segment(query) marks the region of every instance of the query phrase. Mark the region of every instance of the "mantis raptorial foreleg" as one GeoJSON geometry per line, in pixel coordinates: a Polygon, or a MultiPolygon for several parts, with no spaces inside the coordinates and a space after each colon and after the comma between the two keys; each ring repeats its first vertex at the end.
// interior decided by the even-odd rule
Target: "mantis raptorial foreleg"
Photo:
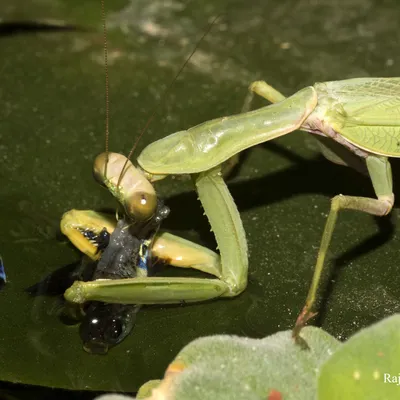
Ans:
{"type": "MultiPolygon", "coordinates": [[[[74,245],[86,254],[78,270],[72,274],[75,279],[86,282],[77,285],[80,291],[90,290],[94,286],[99,291],[97,283],[110,282],[104,287],[103,292],[106,300],[112,297],[113,301],[101,302],[102,296],[97,296],[96,301],[91,302],[84,307],[67,307],[67,314],[73,318],[81,320],[80,333],[84,349],[89,352],[105,354],[111,346],[116,345],[126,337],[134,326],[136,315],[145,296],[155,299],[161,290],[161,297],[170,294],[184,298],[194,294],[198,299],[200,290],[205,284],[200,280],[200,289],[196,290],[196,282],[192,282],[190,291],[185,290],[181,282],[177,285],[172,282],[165,283],[167,278],[161,279],[161,285],[147,277],[152,271],[152,259],[162,260],[172,266],[183,268],[194,268],[220,278],[222,277],[220,256],[213,251],[167,232],[154,231],[153,218],[137,230],[138,223],[122,218],[118,221],[110,215],[87,210],[72,210],[64,214],[61,224],[61,231],[68,236],[74,245]],[[125,295],[129,299],[126,303],[122,302],[125,295]],[[149,282],[152,282],[153,288],[149,291],[149,282]],[[136,285],[130,285],[133,279],[136,285]],[[132,286],[139,289],[132,291],[132,286]],[[135,305],[135,298],[140,305],[135,305]]],[[[163,217],[168,211],[160,202],[154,218],[163,217]]],[[[187,284],[187,279],[182,282],[187,284]]],[[[218,278],[213,280],[219,282],[218,278]]]]}
{"type": "MultiPolygon", "coordinates": [[[[152,242],[152,247],[151,252],[152,256],[174,267],[187,268],[192,268],[215,276],[220,278],[222,274],[219,255],[209,249],[170,233],[161,230],[156,233],[152,242]]],[[[66,235],[74,245],[78,249],[93,261],[98,260],[102,254],[101,238],[102,234],[111,236],[115,229],[117,222],[110,214],[99,213],[92,210],[70,210],[63,215],[61,226],[62,233],[66,235]]]]}
{"type": "MultiPolygon", "coordinates": [[[[66,291],[65,297],[69,302],[80,303],[94,300],[109,303],[138,304],[161,304],[202,301],[212,299],[216,297],[234,297],[244,290],[247,284],[247,247],[244,231],[238,211],[222,177],[219,168],[201,173],[194,177],[195,185],[204,209],[216,238],[221,256],[220,266],[201,270],[208,272],[214,272],[219,279],[152,277],[115,280],[101,280],[86,282],[77,281],[66,291]]],[[[171,250],[166,250],[168,254],[171,250]]]]}

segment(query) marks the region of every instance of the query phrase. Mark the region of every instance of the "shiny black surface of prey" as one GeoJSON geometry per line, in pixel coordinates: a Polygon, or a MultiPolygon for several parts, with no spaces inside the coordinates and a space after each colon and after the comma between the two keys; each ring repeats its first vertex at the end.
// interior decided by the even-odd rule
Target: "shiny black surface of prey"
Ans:
{"type": "MultiPolygon", "coordinates": [[[[104,250],[94,270],[91,280],[102,279],[116,279],[133,278],[137,276],[147,276],[151,267],[151,247],[152,241],[163,219],[169,215],[169,209],[158,199],[157,211],[149,221],[139,223],[123,219],[119,220],[115,229],[109,238],[108,244],[104,250]]],[[[115,304],[99,302],[90,302],[85,312],[85,316],[80,326],[80,335],[84,344],[84,348],[87,352],[99,354],[106,354],[109,348],[121,342],[132,330],[140,305],[115,304]]]]}
{"type": "Polygon", "coordinates": [[[96,245],[98,251],[102,251],[108,246],[110,239],[110,235],[108,231],[104,228],[103,229],[99,234],[97,234],[90,230],[82,230],[81,232],[83,236],[91,242],[96,245]]]}

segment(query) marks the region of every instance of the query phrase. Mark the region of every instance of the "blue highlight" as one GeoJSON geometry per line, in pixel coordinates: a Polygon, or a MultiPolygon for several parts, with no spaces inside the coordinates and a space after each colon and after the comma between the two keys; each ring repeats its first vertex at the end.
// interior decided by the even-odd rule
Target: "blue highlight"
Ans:
{"type": "Polygon", "coordinates": [[[6,282],[6,277],[3,261],[2,257],[0,255],[0,280],[3,280],[1,281],[6,282]]]}
{"type": "Polygon", "coordinates": [[[141,253],[139,256],[138,265],[139,268],[147,271],[148,270],[148,266],[149,250],[147,246],[141,246],[141,250],[143,251],[143,247],[145,247],[145,250],[142,255],[141,253]]]}
{"type": "Polygon", "coordinates": [[[148,256],[147,252],[143,255],[145,256],[140,256],[139,259],[138,267],[141,269],[147,270],[147,260],[148,256]]]}

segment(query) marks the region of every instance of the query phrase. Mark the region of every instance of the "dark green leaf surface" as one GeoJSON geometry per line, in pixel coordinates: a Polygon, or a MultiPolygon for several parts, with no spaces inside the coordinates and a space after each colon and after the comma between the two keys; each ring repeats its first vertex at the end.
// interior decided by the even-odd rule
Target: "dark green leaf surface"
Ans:
{"type": "MultiPolygon", "coordinates": [[[[370,180],[342,167],[335,166],[319,157],[309,136],[299,132],[245,152],[238,173],[229,184],[241,213],[249,242],[250,262],[248,289],[239,298],[181,307],[146,307],[139,313],[136,326],[130,337],[104,357],[88,355],[83,351],[76,326],[68,326],[59,319],[60,297],[49,295],[66,281],[54,277],[46,295],[32,296],[26,291],[55,271],[79,260],[79,254],[57,234],[60,217],[68,209],[99,209],[116,205],[109,194],[96,185],[91,175],[92,159],[104,149],[104,69],[100,4],[96,1],[0,1],[1,30],[0,141],[0,250],[9,280],[0,294],[0,380],[74,389],[135,391],[144,381],[161,377],[167,365],[188,341],[209,334],[233,334],[262,337],[291,327],[305,299],[330,199],[337,193],[373,196],[370,180]],[[10,24],[4,22],[32,21],[36,24],[10,24]]],[[[147,144],[163,136],[218,116],[239,113],[249,82],[263,78],[287,95],[316,81],[365,76],[397,76],[400,8],[397,1],[354,0],[350,2],[252,1],[229,0],[192,2],[135,0],[128,3],[114,2],[108,13],[111,125],[110,150],[127,153],[163,92],[203,32],[207,21],[218,13],[222,15],[158,109],[158,115],[138,146],[136,154],[147,144]]],[[[376,223],[373,218],[352,211],[341,214],[329,255],[330,267],[335,267],[317,323],[341,340],[357,330],[400,310],[397,266],[399,261],[397,226],[398,209],[391,216],[376,223]]],[[[216,246],[189,181],[170,179],[157,187],[172,211],[164,228],[212,248],[216,246]]],[[[167,270],[165,274],[183,275],[182,271],[167,270]]],[[[393,163],[394,174],[400,172],[398,163],[393,163]]]]}

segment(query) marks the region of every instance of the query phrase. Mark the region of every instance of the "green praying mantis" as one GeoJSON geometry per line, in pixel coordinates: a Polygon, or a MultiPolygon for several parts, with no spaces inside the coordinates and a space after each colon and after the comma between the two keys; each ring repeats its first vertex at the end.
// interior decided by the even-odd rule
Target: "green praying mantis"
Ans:
{"type": "MultiPolygon", "coordinates": [[[[320,142],[322,153],[332,162],[368,172],[377,198],[372,198],[338,195],[333,198],[323,233],[312,281],[305,304],[294,326],[293,337],[299,339],[301,329],[313,315],[317,291],[327,252],[340,210],[350,209],[378,216],[386,215],[392,210],[394,199],[390,164],[387,157],[400,157],[400,78],[358,78],[314,84],[301,90],[287,98],[262,80],[251,84],[246,105],[248,109],[255,93],[272,102],[266,107],[232,116],[215,119],[165,137],[147,146],[137,159],[140,168],[136,168],[121,154],[108,153],[98,156],[95,162],[95,175],[124,206],[127,214],[133,221],[149,219],[155,211],[156,195],[151,183],[171,175],[190,174],[218,244],[219,254],[166,233],[157,234],[152,244],[153,254],[178,267],[199,269],[215,277],[207,279],[195,278],[145,277],[116,280],[77,281],[64,293],[68,302],[81,303],[94,300],[110,303],[141,304],[161,304],[202,301],[222,297],[238,296],[247,286],[248,263],[246,239],[239,213],[222,176],[221,165],[245,149],[298,130],[312,133],[320,142]]],[[[92,214],[90,222],[87,211],[69,220],[70,213],[61,221],[62,229],[77,247],[93,258],[97,252],[79,232],[89,224],[93,230],[106,229],[111,233],[115,226],[98,214],[92,214]]]]}

